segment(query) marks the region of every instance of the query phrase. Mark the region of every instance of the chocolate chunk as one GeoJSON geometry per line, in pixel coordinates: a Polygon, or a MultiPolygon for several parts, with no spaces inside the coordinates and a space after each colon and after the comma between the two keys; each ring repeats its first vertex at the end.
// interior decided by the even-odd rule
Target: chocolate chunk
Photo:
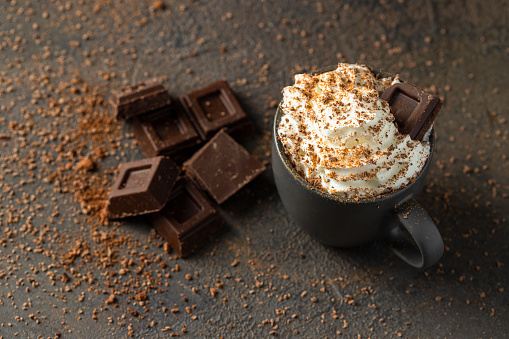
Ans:
{"type": "Polygon", "coordinates": [[[179,171],[179,169],[173,161],[167,157],[159,156],[160,157],[149,158],[122,164],[120,171],[110,193],[107,205],[108,215],[109,219],[114,219],[144,214],[161,210],[166,202],[176,181],[179,171]]]}
{"type": "Polygon", "coordinates": [[[149,157],[160,155],[170,155],[182,150],[199,144],[201,140],[193,125],[189,119],[181,103],[177,100],[166,106],[144,115],[133,118],[133,131],[145,155],[149,157]]]}
{"type": "Polygon", "coordinates": [[[184,163],[184,167],[188,175],[194,180],[203,188],[220,204],[225,201],[244,186],[265,170],[265,167],[253,156],[222,129],[206,144],[192,156],[189,160],[184,163]]]}
{"type": "Polygon", "coordinates": [[[227,128],[228,132],[234,137],[239,140],[245,140],[253,134],[253,125],[240,105],[236,97],[229,87],[226,81],[222,80],[210,84],[204,88],[196,90],[182,97],[184,103],[203,140],[208,140],[222,128],[227,128]]]}
{"type": "Polygon", "coordinates": [[[421,140],[430,127],[438,112],[441,108],[443,103],[439,98],[425,92],[413,85],[408,83],[396,83],[386,89],[381,95],[381,99],[388,101],[392,113],[395,117],[399,131],[404,134],[410,134],[410,137],[415,140],[421,140]]]}
{"type": "Polygon", "coordinates": [[[113,107],[117,119],[128,119],[138,115],[146,113],[170,104],[171,100],[168,91],[158,82],[154,80],[148,80],[131,86],[125,87],[120,90],[112,91],[112,97],[110,102],[113,107]]]}
{"type": "Polygon", "coordinates": [[[148,216],[154,226],[181,258],[187,256],[206,241],[210,236],[222,226],[223,220],[204,195],[195,186],[189,179],[181,178],[176,184],[165,207],[161,211],[148,215],[148,216]]]}

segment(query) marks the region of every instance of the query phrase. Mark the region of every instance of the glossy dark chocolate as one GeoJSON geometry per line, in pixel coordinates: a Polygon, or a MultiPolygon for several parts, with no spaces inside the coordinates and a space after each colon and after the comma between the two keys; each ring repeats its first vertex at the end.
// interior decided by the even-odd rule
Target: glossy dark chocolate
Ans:
{"type": "Polygon", "coordinates": [[[135,116],[147,113],[170,104],[171,100],[168,91],[158,82],[154,80],[148,80],[131,86],[125,87],[119,90],[112,91],[112,96],[110,102],[114,110],[116,118],[120,120],[125,119],[129,119],[135,116]]]}
{"type": "Polygon", "coordinates": [[[244,148],[228,135],[225,130],[221,130],[206,144],[201,148],[188,160],[184,164],[184,168],[189,176],[205,190],[220,204],[224,202],[244,186],[251,181],[265,170],[265,166],[262,164],[244,148]]]}
{"type": "Polygon", "coordinates": [[[413,85],[408,83],[396,83],[385,90],[381,95],[381,99],[385,100],[389,103],[392,113],[395,117],[399,132],[406,134],[410,134],[410,137],[415,140],[421,140],[430,127],[438,112],[442,106],[442,102],[439,98],[425,92],[413,85]]]}
{"type": "Polygon", "coordinates": [[[134,133],[145,155],[149,157],[160,155],[170,155],[184,149],[193,147],[202,141],[186,113],[181,103],[177,100],[173,100],[171,104],[141,116],[135,117],[132,125],[134,133]]]}
{"type": "Polygon", "coordinates": [[[176,184],[165,206],[161,211],[148,215],[152,223],[157,230],[177,253],[181,257],[186,257],[196,249],[202,245],[208,240],[210,236],[222,226],[223,222],[222,218],[211,205],[208,200],[195,186],[189,179],[181,178],[176,184]]]}
{"type": "Polygon", "coordinates": [[[179,167],[170,159],[166,157],[161,156],[157,157],[149,158],[122,164],[120,171],[110,193],[107,204],[108,218],[115,219],[145,214],[161,210],[165,204],[176,181],[179,171],[179,167]]]}
{"type": "Polygon", "coordinates": [[[203,140],[208,140],[213,136],[222,128],[226,128],[229,133],[238,140],[245,140],[253,134],[253,125],[242,108],[226,81],[222,80],[210,84],[203,88],[191,92],[183,96],[182,99],[191,118],[203,140]]]}

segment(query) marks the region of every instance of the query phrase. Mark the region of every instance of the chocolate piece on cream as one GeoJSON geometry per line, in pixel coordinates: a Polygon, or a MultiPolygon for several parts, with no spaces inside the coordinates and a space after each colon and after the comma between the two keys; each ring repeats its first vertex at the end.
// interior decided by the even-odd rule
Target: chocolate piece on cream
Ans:
{"type": "Polygon", "coordinates": [[[396,83],[384,90],[381,95],[381,99],[385,100],[389,103],[392,113],[395,117],[399,131],[404,134],[409,134],[413,140],[421,140],[430,127],[432,123],[443,104],[439,98],[427,93],[413,85],[408,83],[396,83]]]}

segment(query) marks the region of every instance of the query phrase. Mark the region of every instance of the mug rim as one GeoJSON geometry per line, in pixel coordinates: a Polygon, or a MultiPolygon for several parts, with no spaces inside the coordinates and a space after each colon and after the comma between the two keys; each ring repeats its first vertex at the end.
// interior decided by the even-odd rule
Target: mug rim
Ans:
{"type": "MultiPolygon", "coordinates": [[[[374,203],[391,198],[402,193],[413,185],[426,173],[434,153],[435,139],[434,125],[433,123],[429,139],[430,147],[430,153],[418,176],[410,183],[396,190],[371,197],[356,198],[348,197],[344,197],[330,193],[315,186],[309,183],[301,176],[290,162],[286,154],[278,133],[278,127],[284,111],[281,107],[281,100],[276,111],[274,119],[272,142],[275,142],[276,149],[280,159],[283,163],[285,168],[303,188],[316,194],[322,197],[342,203],[354,203],[358,204],[365,203],[374,203]]],[[[392,74],[376,68],[366,66],[375,76],[390,77],[396,77],[392,74]]],[[[336,66],[326,66],[310,73],[312,75],[320,74],[326,72],[331,71],[337,68],[337,64],[336,66]]]]}

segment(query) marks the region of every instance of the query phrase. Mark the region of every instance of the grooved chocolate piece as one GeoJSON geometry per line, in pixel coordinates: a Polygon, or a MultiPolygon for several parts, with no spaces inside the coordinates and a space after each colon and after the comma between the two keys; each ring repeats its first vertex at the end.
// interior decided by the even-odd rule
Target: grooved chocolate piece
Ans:
{"type": "Polygon", "coordinates": [[[253,134],[253,125],[243,110],[234,94],[231,90],[226,81],[222,80],[210,84],[204,88],[193,91],[183,96],[182,99],[203,140],[208,140],[222,128],[227,128],[228,132],[234,137],[240,140],[245,140],[253,134]]]}
{"type": "Polygon", "coordinates": [[[205,145],[192,156],[189,160],[184,163],[184,168],[189,176],[195,181],[204,189],[220,204],[225,201],[244,186],[265,170],[265,166],[261,163],[245,149],[227,134],[225,130],[221,130],[205,145]]]}
{"type": "Polygon", "coordinates": [[[116,118],[120,120],[123,119],[128,119],[138,115],[146,113],[170,104],[171,100],[168,91],[158,82],[154,80],[148,80],[143,82],[117,90],[112,91],[112,96],[110,102],[114,109],[116,118]]]}
{"type": "Polygon", "coordinates": [[[179,171],[179,169],[173,161],[167,157],[159,156],[160,157],[148,158],[122,164],[120,171],[110,193],[107,204],[108,216],[111,219],[115,219],[144,214],[161,210],[166,202],[176,181],[179,171]]]}
{"type": "Polygon", "coordinates": [[[177,100],[166,106],[144,115],[133,118],[133,131],[145,155],[149,157],[160,155],[170,155],[182,150],[199,144],[201,140],[193,125],[189,119],[181,103],[177,100]]]}
{"type": "Polygon", "coordinates": [[[388,101],[392,113],[395,117],[399,131],[404,134],[410,134],[410,137],[415,140],[421,140],[430,127],[438,112],[441,108],[443,103],[439,98],[425,92],[413,85],[408,83],[396,83],[386,89],[381,95],[381,99],[388,101]]]}
{"type": "Polygon", "coordinates": [[[181,258],[187,256],[206,241],[210,236],[222,226],[223,220],[217,212],[211,205],[208,200],[195,186],[189,179],[181,178],[176,184],[165,207],[161,211],[148,215],[148,216],[154,226],[181,258]]]}

